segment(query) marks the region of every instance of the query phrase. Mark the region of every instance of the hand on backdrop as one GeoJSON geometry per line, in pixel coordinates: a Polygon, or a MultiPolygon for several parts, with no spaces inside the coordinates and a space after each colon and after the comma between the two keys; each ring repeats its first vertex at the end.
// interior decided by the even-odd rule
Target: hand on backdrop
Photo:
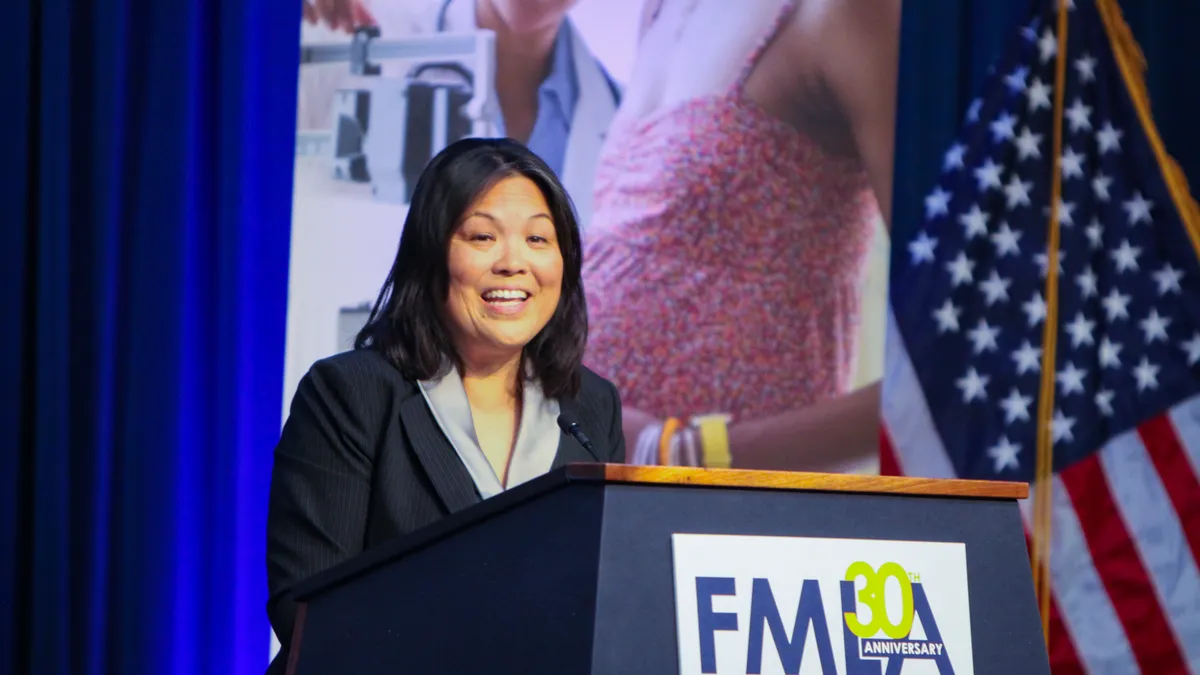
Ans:
{"type": "Polygon", "coordinates": [[[361,0],[302,0],[303,18],[307,23],[315,25],[323,23],[333,30],[351,33],[359,27],[376,24],[375,19],[361,0]]]}
{"type": "Polygon", "coordinates": [[[636,447],[639,436],[645,428],[661,421],[654,416],[635,408],[623,407],[622,412],[623,430],[626,447],[626,464],[633,459],[633,453],[636,447]]]}
{"type": "MultiPolygon", "coordinates": [[[[847,394],[769,416],[737,421],[728,427],[728,441],[735,458],[733,466],[737,468],[784,471],[817,471],[841,473],[852,467],[878,458],[880,433],[881,383],[876,382],[847,394]]],[[[623,431],[626,442],[627,462],[633,459],[639,436],[645,428],[663,421],[637,408],[622,407],[623,431]]]]}

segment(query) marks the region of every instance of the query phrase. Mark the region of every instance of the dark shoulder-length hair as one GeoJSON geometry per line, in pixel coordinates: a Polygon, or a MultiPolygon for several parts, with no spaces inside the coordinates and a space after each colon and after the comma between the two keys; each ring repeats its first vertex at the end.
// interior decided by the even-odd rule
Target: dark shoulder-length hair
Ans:
{"type": "Polygon", "coordinates": [[[561,297],[555,312],[543,330],[524,348],[523,360],[548,397],[572,396],[580,389],[580,369],[588,333],[586,303],[581,281],[581,246],[579,229],[570,198],[552,170],[538,156],[514,140],[469,138],[451,144],[433,158],[416,183],[394,262],[367,321],[356,337],[355,349],[371,348],[380,352],[410,380],[428,380],[444,375],[447,368],[461,363],[444,320],[444,307],[449,291],[448,257],[450,240],[470,206],[498,181],[511,176],[525,176],[539,187],[549,207],[564,262],[561,297]]]}

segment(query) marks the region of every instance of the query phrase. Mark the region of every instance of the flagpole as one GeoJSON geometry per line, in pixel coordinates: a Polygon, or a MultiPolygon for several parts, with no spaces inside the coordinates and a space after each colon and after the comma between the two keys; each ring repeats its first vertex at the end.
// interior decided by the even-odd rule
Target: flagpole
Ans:
{"type": "Polygon", "coordinates": [[[1049,558],[1052,517],[1053,443],[1051,420],[1053,416],[1055,397],[1056,343],[1058,328],[1058,307],[1060,228],[1059,205],[1061,201],[1062,180],[1060,165],[1067,56],[1067,41],[1069,1],[1059,0],[1057,20],[1057,45],[1052,128],[1053,132],[1052,167],[1047,250],[1047,275],[1045,288],[1046,314],[1043,329],[1043,348],[1038,416],[1037,449],[1035,476],[1033,531],[1032,535],[1035,591],[1037,596],[1044,637],[1048,645],[1049,637],[1050,573],[1049,558]]]}
{"type": "Polygon", "coordinates": [[[1186,177],[1177,163],[1167,151],[1154,123],[1150,108],[1148,91],[1142,76],[1146,67],[1145,58],[1129,27],[1124,20],[1119,5],[1113,0],[1095,0],[1116,62],[1136,111],[1142,128],[1153,151],[1172,199],[1196,252],[1200,256],[1200,208],[1190,193],[1186,177]]]}

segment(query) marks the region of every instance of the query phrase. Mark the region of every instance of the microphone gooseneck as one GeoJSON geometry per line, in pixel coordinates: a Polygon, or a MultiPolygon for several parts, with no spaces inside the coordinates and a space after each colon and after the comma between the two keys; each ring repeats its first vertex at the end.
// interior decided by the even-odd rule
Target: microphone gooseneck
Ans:
{"type": "Polygon", "coordinates": [[[576,419],[568,413],[563,413],[558,416],[557,421],[559,427],[566,433],[576,440],[586,450],[595,458],[599,459],[596,455],[593,444],[583,430],[576,419]]]}

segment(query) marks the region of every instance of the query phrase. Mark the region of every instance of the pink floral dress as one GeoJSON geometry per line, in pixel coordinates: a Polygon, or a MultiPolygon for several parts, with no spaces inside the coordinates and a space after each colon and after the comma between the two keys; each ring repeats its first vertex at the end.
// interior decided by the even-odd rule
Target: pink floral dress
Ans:
{"type": "Polygon", "coordinates": [[[736,82],[726,93],[688,100],[641,119],[618,119],[609,134],[597,174],[593,219],[584,238],[584,282],[589,305],[590,335],[585,364],[616,383],[625,404],[660,417],[730,412],[736,418],[768,416],[846,392],[853,378],[862,280],[878,208],[860,163],[828,154],[789,125],[771,115],[744,94],[745,78],[791,8],[787,9],[754,51],[736,82]]]}

